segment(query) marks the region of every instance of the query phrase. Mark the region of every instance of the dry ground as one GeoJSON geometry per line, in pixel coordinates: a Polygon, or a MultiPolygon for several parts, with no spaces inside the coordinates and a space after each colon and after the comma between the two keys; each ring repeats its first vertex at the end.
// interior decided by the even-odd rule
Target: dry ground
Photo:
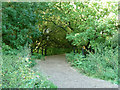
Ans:
{"type": "Polygon", "coordinates": [[[52,56],[48,56],[45,61],[36,60],[38,64],[34,67],[34,68],[40,72],[41,72],[48,77],[48,79],[54,83],[54,84],[58,86],[58,88],[118,88],[118,85],[110,84],[112,83],[103,80],[92,78],[86,76],[81,74],[71,67],[67,62],[65,58],[65,55],[54,55],[52,56]]]}

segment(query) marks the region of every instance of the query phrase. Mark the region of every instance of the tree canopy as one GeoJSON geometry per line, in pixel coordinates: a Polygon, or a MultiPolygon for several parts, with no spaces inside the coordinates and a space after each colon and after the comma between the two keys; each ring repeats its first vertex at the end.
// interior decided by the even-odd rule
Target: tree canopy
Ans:
{"type": "Polygon", "coordinates": [[[37,3],[33,2],[29,3],[30,2],[18,2],[20,3],[15,2],[11,2],[7,3],[7,2],[3,3],[2,8],[3,12],[2,16],[3,22],[2,28],[3,32],[2,34],[3,38],[3,42],[4,42],[9,45],[13,48],[17,48],[19,46],[24,46],[27,42],[32,47],[36,48],[37,47],[47,46],[54,47],[67,47],[76,46],[80,47],[83,46],[87,46],[87,47],[91,45],[93,47],[100,43],[106,43],[111,45],[111,39],[113,39],[118,31],[117,28],[118,24],[117,19],[118,14],[117,9],[118,7],[117,2],[110,2],[90,1],[85,1],[83,2],[41,2],[37,3]]]}

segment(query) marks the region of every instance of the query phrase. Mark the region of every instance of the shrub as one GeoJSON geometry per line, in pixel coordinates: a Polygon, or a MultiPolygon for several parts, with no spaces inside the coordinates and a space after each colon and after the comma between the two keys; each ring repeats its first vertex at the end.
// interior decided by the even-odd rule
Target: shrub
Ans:
{"type": "Polygon", "coordinates": [[[38,53],[33,53],[33,55],[31,55],[30,60],[33,61],[34,64],[35,60],[35,59],[40,60],[45,60],[45,56],[38,53]]]}
{"type": "Polygon", "coordinates": [[[30,61],[29,66],[30,67],[32,67],[36,65],[37,63],[36,64],[35,60],[29,59],[29,63],[30,61]]]}
{"type": "MultiPolygon", "coordinates": [[[[2,59],[3,57],[2,72],[2,88],[56,88],[56,86],[52,83],[46,79],[47,78],[41,75],[39,74],[41,73],[36,72],[29,68],[31,66],[29,66],[31,62],[29,59],[29,50],[28,50],[24,48],[21,52],[17,53],[17,55],[15,55],[7,54],[3,52],[2,59]]],[[[12,53],[12,48],[11,51],[12,53]]],[[[4,51],[4,48],[3,49],[4,51]]]]}
{"type": "Polygon", "coordinates": [[[80,72],[86,74],[86,75],[95,77],[106,80],[116,83],[118,83],[118,50],[117,46],[115,49],[110,48],[112,47],[107,48],[109,47],[98,46],[95,50],[95,51],[94,55],[93,53],[89,53],[86,58],[82,58],[82,55],[80,54],[76,54],[74,55],[73,53],[67,54],[66,55],[67,60],[72,64],[70,65],[77,67],[80,72]]]}
{"type": "Polygon", "coordinates": [[[67,53],[71,51],[71,49],[67,48],[48,48],[47,53],[47,55],[55,55],[67,53]]]}
{"type": "Polygon", "coordinates": [[[42,58],[42,55],[38,53],[33,53],[33,56],[32,54],[31,58],[40,59],[42,58]]]}

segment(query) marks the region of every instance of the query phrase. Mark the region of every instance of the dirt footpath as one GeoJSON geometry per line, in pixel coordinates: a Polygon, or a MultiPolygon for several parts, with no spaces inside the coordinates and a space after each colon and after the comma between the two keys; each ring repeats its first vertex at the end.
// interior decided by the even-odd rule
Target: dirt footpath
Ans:
{"type": "Polygon", "coordinates": [[[65,58],[65,55],[54,55],[52,56],[48,56],[45,61],[41,61],[37,60],[37,64],[38,63],[34,68],[38,70],[40,72],[41,72],[48,77],[48,79],[54,83],[54,84],[58,86],[58,88],[118,88],[118,85],[110,84],[112,83],[103,80],[91,78],[81,74],[71,67],[67,62],[65,58]]]}

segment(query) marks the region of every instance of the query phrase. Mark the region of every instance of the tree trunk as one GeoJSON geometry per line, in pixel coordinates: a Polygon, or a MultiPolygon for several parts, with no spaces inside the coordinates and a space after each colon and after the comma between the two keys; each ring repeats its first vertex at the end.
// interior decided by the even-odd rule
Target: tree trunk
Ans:
{"type": "Polygon", "coordinates": [[[78,52],[78,47],[77,49],[77,54],[78,52]]]}
{"type": "Polygon", "coordinates": [[[42,48],[42,56],[43,54],[43,46],[42,48]]]}
{"type": "Polygon", "coordinates": [[[31,55],[33,55],[33,47],[31,47],[31,55]]]}
{"type": "Polygon", "coordinates": [[[47,54],[47,47],[45,47],[45,57],[47,54]]]}
{"type": "Polygon", "coordinates": [[[73,51],[75,55],[75,47],[73,47],[73,51]]]}
{"type": "Polygon", "coordinates": [[[37,48],[37,53],[39,53],[39,51],[40,47],[37,48]]]}
{"type": "Polygon", "coordinates": [[[85,56],[86,56],[85,51],[86,50],[82,48],[82,55],[85,56]]]}

